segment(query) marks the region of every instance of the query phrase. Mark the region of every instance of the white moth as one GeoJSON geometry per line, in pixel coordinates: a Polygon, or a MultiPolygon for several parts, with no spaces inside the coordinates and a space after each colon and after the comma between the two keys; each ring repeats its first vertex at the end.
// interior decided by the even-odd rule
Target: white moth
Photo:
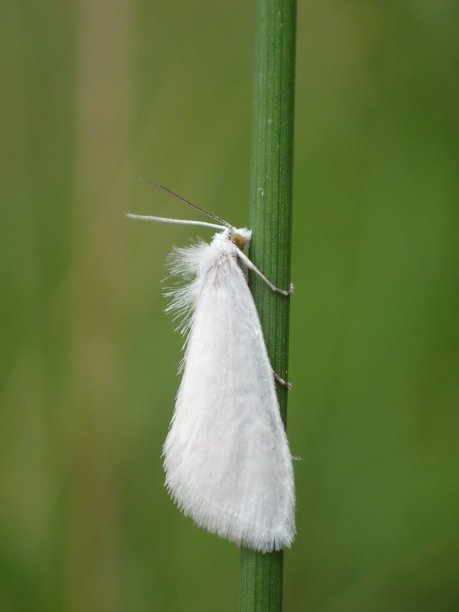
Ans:
{"type": "Polygon", "coordinates": [[[263,552],[278,550],[291,545],[295,533],[294,514],[295,496],[291,455],[277,400],[273,373],[268,356],[258,315],[242,266],[252,269],[274,290],[288,296],[289,291],[279,290],[257,269],[242,251],[250,243],[251,231],[245,228],[237,229],[160,185],[156,185],[218,220],[222,225],[203,222],[128,215],[132,218],[171,223],[198,225],[218,229],[210,244],[202,242],[186,248],[175,248],[170,257],[171,273],[183,276],[188,283],[167,293],[173,299],[167,309],[183,319],[180,329],[187,337],[185,355],[181,367],[183,371],[174,414],[163,450],[167,489],[181,510],[200,526],[238,544],[263,552]]]}

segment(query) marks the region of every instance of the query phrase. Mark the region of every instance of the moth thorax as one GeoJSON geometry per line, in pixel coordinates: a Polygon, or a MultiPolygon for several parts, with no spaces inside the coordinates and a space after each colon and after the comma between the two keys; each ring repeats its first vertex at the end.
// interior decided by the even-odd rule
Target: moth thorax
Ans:
{"type": "Polygon", "coordinates": [[[250,229],[243,228],[234,230],[229,239],[242,251],[249,246],[250,241],[252,233],[250,229]]]}

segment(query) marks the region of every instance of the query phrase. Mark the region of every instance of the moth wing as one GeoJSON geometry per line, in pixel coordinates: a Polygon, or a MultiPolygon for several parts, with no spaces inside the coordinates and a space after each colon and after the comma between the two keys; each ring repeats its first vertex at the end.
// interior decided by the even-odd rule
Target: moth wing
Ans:
{"type": "Polygon", "coordinates": [[[178,392],[173,420],[164,447],[164,461],[166,473],[166,486],[181,509],[199,525],[232,541],[265,552],[288,547],[294,538],[294,488],[291,456],[283,424],[280,417],[273,376],[257,312],[243,273],[233,256],[224,253],[212,260],[205,273],[198,275],[191,293],[196,297],[181,384],[178,392]]]}

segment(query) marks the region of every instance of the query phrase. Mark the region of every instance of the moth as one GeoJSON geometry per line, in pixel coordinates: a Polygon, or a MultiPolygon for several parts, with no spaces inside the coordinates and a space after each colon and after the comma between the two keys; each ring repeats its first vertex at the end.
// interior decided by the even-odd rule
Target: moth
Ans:
{"type": "Polygon", "coordinates": [[[201,242],[184,248],[174,248],[169,258],[171,274],[181,276],[184,284],[167,292],[170,302],[166,310],[181,320],[179,328],[186,338],[184,357],[180,368],[182,375],[170,428],[163,449],[166,488],[180,509],[199,526],[238,544],[262,552],[269,552],[291,546],[295,533],[295,495],[292,460],[276,394],[275,377],[269,359],[258,314],[247,282],[246,269],[250,269],[285,299],[292,291],[277,288],[257,269],[244,252],[249,247],[252,231],[246,228],[236,228],[214,214],[204,210],[163,186],[152,183],[216,220],[218,224],[213,223],[128,214],[129,218],[159,222],[197,225],[217,230],[210,243],[201,242]]]}

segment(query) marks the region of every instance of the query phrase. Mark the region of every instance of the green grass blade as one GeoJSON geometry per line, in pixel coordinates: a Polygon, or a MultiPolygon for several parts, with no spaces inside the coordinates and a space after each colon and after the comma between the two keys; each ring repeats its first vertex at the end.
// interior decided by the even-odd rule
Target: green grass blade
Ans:
{"type": "MultiPolygon", "coordinates": [[[[250,211],[249,219],[253,234],[250,256],[255,265],[280,288],[288,288],[290,280],[292,197],[294,102],[296,0],[256,0],[255,70],[250,211]]],[[[241,579],[240,608],[242,612],[279,612],[282,608],[283,552],[263,554],[243,548],[241,552],[241,579]]],[[[289,299],[275,294],[260,280],[251,274],[250,284],[259,313],[271,362],[275,371],[284,378],[288,378],[289,299]]],[[[287,390],[277,387],[282,416],[285,422],[287,401],[287,390]]]]}

